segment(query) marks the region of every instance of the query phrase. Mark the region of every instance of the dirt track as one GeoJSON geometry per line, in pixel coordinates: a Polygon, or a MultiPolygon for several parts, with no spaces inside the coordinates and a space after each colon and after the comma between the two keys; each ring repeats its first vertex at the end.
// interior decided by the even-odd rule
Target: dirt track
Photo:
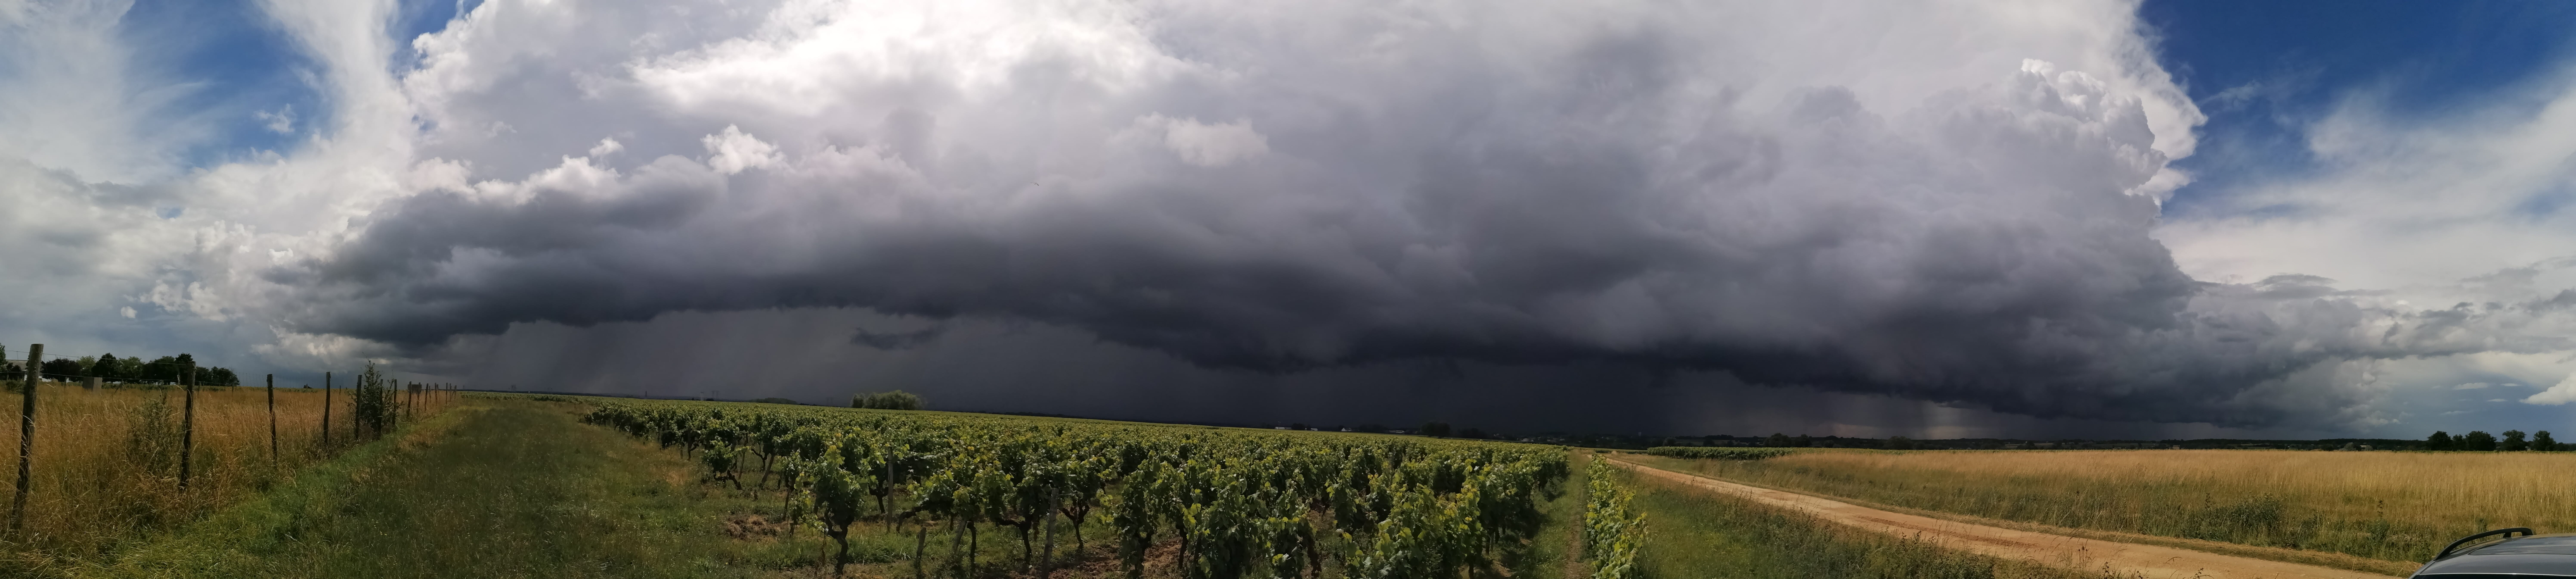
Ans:
{"type": "Polygon", "coordinates": [[[2141,576],[2151,579],[2387,579],[2385,575],[2225,555],[2176,548],[2097,540],[1971,524],[1867,508],[1822,498],[1738,484],[1613,460],[1613,464],[1631,469],[1643,475],[1681,482],[1816,516],[1827,521],[1890,534],[1915,536],[1947,546],[2011,560],[2024,560],[2087,571],[2110,569],[2122,577],[2141,576]]]}

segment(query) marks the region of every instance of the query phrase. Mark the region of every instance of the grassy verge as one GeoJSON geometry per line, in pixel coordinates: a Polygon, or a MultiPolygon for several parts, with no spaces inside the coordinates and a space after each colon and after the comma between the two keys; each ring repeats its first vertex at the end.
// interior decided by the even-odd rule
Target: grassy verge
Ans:
{"type": "MultiPolygon", "coordinates": [[[[327,461],[352,445],[345,390],[334,402],[341,415],[331,444],[320,441],[323,395],[317,390],[286,387],[275,391],[274,440],[268,391],[258,388],[200,386],[190,418],[184,390],[168,386],[118,384],[94,390],[62,383],[40,383],[24,534],[0,538],[0,576],[53,576],[129,547],[135,541],[167,533],[233,505],[259,497],[307,467],[327,461]],[[191,478],[184,492],[178,485],[183,437],[190,439],[191,478]],[[192,422],[193,434],[182,432],[192,422]]],[[[0,389],[0,409],[6,409],[8,425],[0,430],[0,450],[13,463],[20,433],[16,417],[23,395],[0,389]]]]}
{"type": "Polygon", "coordinates": [[[424,421],[383,444],[364,448],[310,471],[265,497],[226,511],[173,537],[130,551],[113,563],[86,569],[78,575],[106,577],[701,577],[751,576],[761,569],[794,565],[799,548],[785,541],[737,541],[700,515],[710,505],[687,493],[686,465],[628,443],[609,433],[572,423],[569,405],[508,403],[473,407],[424,421]]]}
{"type": "Polygon", "coordinates": [[[1699,489],[1622,472],[1623,483],[1637,491],[1636,504],[1648,513],[1649,537],[1643,557],[1647,575],[1661,579],[1720,577],[1752,579],[1865,578],[1986,579],[2068,579],[2102,577],[1948,549],[1931,542],[1848,529],[1806,516],[1699,489]]]}

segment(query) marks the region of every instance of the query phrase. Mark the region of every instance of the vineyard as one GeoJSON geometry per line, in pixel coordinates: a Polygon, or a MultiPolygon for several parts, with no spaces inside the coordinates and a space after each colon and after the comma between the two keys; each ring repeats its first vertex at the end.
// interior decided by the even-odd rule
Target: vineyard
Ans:
{"type": "MultiPolygon", "coordinates": [[[[1499,443],[1023,419],[812,408],[753,408],[682,402],[602,404],[586,418],[696,458],[716,484],[775,489],[796,524],[836,540],[835,573],[849,561],[852,529],[876,527],[910,534],[910,574],[964,576],[1029,573],[1044,577],[1065,561],[1056,555],[1068,540],[1077,553],[1095,538],[1114,550],[1116,570],[1129,578],[1144,575],[1151,558],[1162,558],[1180,577],[1218,579],[1256,576],[1381,578],[1510,576],[1513,566],[1535,564],[1528,555],[1544,521],[1538,505],[1561,495],[1570,464],[1562,448],[1499,443]],[[979,561],[976,546],[987,533],[1019,544],[1016,561],[979,561]],[[1079,531],[1094,520],[1105,520],[1110,537],[1083,537],[1079,531]],[[949,558],[931,562],[930,547],[943,541],[949,558]]],[[[1618,557],[1632,558],[1642,530],[1632,514],[1584,541],[1618,557]]]]}

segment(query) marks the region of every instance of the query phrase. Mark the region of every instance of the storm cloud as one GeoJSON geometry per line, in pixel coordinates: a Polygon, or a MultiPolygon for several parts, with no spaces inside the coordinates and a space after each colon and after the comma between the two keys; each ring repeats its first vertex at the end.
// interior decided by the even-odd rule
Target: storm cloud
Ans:
{"type": "MultiPolygon", "coordinates": [[[[908,317],[1032,320],[1216,368],[1291,373],[1379,363],[1451,359],[1501,367],[1569,364],[1731,374],[1735,380],[1956,404],[2033,416],[2264,426],[2378,421],[2370,359],[2543,347],[2516,340],[2504,321],[2544,305],[2406,309],[2305,276],[2228,285],[2192,280],[2152,236],[2163,196],[2189,179],[2166,165],[2191,153],[2198,112],[2149,57],[2127,4],[1296,3],[946,3],[786,2],[756,9],[684,2],[672,10],[494,0],[414,44],[422,63],[398,78],[421,129],[404,187],[328,245],[266,267],[235,299],[297,334],[353,337],[418,350],[536,322],[577,326],[647,320],[673,312],[849,307],[908,317]]],[[[939,337],[858,331],[854,343],[900,349],[939,337]]]]}

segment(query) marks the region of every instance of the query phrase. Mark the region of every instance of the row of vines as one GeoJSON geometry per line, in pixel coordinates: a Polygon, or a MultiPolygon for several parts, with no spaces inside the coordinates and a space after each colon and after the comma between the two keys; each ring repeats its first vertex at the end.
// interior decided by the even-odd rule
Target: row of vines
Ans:
{"type": "Polygon", "coordinates": [[[1643,512],[1633,506],[1633,494],[1617,483],[1622,473],[1605,460],[1594,459],[1587,469],[1586,507],[1581,538],[1584,559],[1588,562],[1592,579],[1633,579],[1642,575],[1636,560],[1645,543],[1646,529],[1643,512]]]}
{"type": "Polygon", "coordinates": [[[758,470],[763,488],[774,470],[793,517],[837,541],[836,574],[847,563],[852,528],[867,524],[910,533],[914,540],[913,572],[919,578],[932,573],[924,554],[937,531],[957,554],[937,568],[963,578],[988,570],[973,555],[985,529],[1020,541],[1018,569],[1046,577],[1055,554],[1057,521],[1071,522],[1077,549],[1092,540],[1079,535],[1084,520],[1108,518],[1120,567],[1128,577],[1142,577],[1150,551],[1163,547],[1182,578],[1322,577],[1329,563],[1344,578],[1505,577],[1507,560],[1525,553],[1543,523],[1538,503],[1556,498],[1570,467],[1561,448],[1479,442],[1414,440],[1104,423],[1064,422],[816,408],[747,408],[683,402],[631,402],[600,405],[585,419],[697,455],[718,481],[741,486],[744,470],[758,470]]]}

